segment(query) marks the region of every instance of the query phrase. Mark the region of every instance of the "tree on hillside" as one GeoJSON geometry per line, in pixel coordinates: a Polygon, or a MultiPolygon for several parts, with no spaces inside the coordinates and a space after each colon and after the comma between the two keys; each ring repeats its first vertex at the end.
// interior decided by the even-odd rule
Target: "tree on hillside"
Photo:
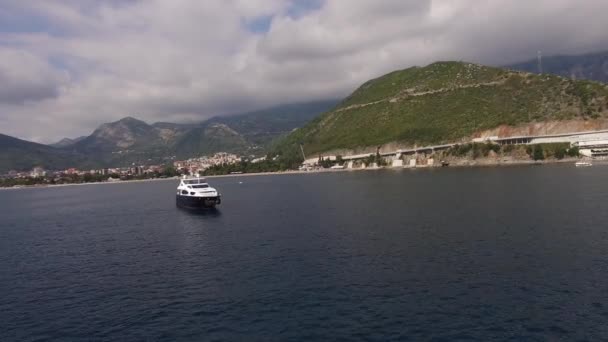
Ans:
{"type": "Polygon", "coordinates": [[[572,147],[569,149],[567,151],[568,156],[573,157],[578,157],[579,155],[579,149],[576,145],[575,147],[572,147]]]}
{"type": "Polygon", "coordinates": [[[535,145],[533,149],[533,158],[535,161],[538,160],[544,160],[545,158],[543,148],[541,145],[535,145]]]}
{"type": "Polygon", "coordinates": [[[329,157],[325,158],[327,159],[321,158],[319,164],[319,165],[323,167],[324,168],[331,168],[331,167],[333,164],[329,157]]]}
{"type": "Polygon", "coordinates": [[[375,157],[375,162],[376,162],[378,166],[386,166],[387,164],[387,163],[384,158],[383,159],[379,152],[378,150],[375,157]]]}

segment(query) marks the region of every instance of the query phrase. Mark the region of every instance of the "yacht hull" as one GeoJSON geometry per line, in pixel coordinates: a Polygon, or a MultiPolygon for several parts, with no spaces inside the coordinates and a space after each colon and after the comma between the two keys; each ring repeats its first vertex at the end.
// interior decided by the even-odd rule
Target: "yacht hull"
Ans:
{"type": "Polygon", "coordinates": [[[221,203],[221,199],[220,196],[210,197],[202,197],[188,196],[176,195],[176,204],[178,207],[192,209],[206,209],[213,208],[221,203]]]}

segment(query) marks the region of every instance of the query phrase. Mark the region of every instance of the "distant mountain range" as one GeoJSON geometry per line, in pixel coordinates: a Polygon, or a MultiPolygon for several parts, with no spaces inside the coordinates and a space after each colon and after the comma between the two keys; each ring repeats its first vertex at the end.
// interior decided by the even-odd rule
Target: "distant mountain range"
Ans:
{"type": "MultiPolygon", "coordinates": [[[[604,51],[587,54],[567,56],[551,56],[542,58],[542,69],[543,73],[552,74],[573,79],[579,79],[593,80],[608,83],[608,51],[604,51]]],[[[539,67],[538,59],[533,59],[528,61],[506,66],[506,68],[533,73],[539,73],[539,67]]]]}
{"type": "Polygon", "coordinates": [[[210,154],[222,151],[242,154],[262,155],[273,140],[288,133],[336,105],[339,100],[325,100],[305,103],[283,105],[263,110],[228,116],[215,117],[200,123],[192,124],[180,124],[161,122],[152,124],[130,117],[101,125],[91,135],[74,139],[65,138],[58,142],[50,145],[42,145],[2,135],[0,141],[0,174],[9,170],[27,170],[39,165],[49,169],[65,168],[71,166],[86,168],[130,165],[134,163],[141,164],[160,163],[167,162],[172,156],[180,159],[210,154]]]}
{"type": "Polygon", "coordinates": [[[584,80],[608,82],[608,51],[584,55],[546,57],[542,59],[543,76],[534,75],[538,70],[537,59],[500,68],[495,68],[457,62],[442,62],[393,72],[365,83],[343,101],[333,100],[287,105],[236,115],[215,117],[200,123],[192,124],[159,123],[149,124],[131,117],[102,125],[89,136],[72,139],[67,138],[49,146],[32,143],[7,136],[0,136],[0,174],[10,169],[25,170],[39,165],[50,169],[71,166],[81,167],[124,166],[134,163],[162,163],[172,156],[181,159],[222,151],[242,154],[260,155],[270,150],[274,153],[299,157],[299,144],[303,143],[307,153],[321,153],[338,150],[372,147],[394,142],[405,144],[430,144],[461,139],[481,130],[494,128],[500,125],[510,125],[551,120],[604,118],[608,116],[608,91],[605,85],[584,80]]]}

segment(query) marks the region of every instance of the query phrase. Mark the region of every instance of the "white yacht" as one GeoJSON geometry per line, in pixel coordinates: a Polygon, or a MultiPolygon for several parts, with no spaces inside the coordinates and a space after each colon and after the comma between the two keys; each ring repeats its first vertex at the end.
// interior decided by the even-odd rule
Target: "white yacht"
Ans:
{"type": "Polygon", "coordinates": [[[176,205],[179,207],[195,209],[202,208],[213,208],[221,203],[221,194],[214,188],[210,187],[205,178],[197,177],[188,177],[184,176],[180,181],[178,188],[177,186],[176,205]]]}
{"type": "Polygon", "coordinates": [[[577,167],[585,167],[592,166],[592,163],[590,162],[582,161],[578,161],[580,162],[576,162],[575,165],[577,167]]]}

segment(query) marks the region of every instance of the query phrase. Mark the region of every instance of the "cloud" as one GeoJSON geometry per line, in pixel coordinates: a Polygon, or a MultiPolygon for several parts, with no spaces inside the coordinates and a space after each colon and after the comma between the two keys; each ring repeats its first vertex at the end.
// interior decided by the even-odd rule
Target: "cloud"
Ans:
{"type": "Polygon", "coordinates": [[[68,82],[67,75],[60,71],[56,70],[44,60],[26,51],[4,48],[0,48],[0,103],[11,104],[21,104],[25,105],[29,102],[36,101],[59,96],[60,88],[68,82]]]}
{"type": "Polygon", "coordinates": [[[200,120],[213,115],[255,109],[281,103],[343,96],[368,79],[393,70],[440,60],[455,59],[499,65],[533,57],[538,49],[546,54],[577,53],[608,48],[607,23],[603,18],[608,8],[607,1],[543,0],[534,1],[506,0],[375,0],[363,1],[341,0],[171,0],[49,0],[42,2],[5,0],[0,11],[0,115],[3,133],[45,142],[90,133],[97,125],[129,115],[151,122],[200,120]]]}

